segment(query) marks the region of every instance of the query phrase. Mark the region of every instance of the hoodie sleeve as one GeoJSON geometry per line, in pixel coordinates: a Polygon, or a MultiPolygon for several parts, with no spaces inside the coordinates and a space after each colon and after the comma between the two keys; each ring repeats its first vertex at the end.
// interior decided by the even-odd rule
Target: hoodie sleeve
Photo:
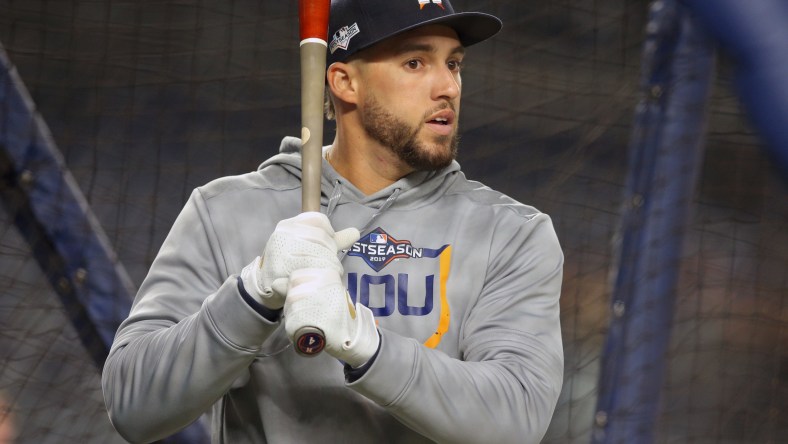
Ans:
{"type": "Polygon", "coordinates": [[[242,299],[235,276],[226,276],[207,207],[199,190],[195,190],[174,224],[138,293],[129,316],[121,325],[117,333],[102,374],[103,393],[111,421],[119,433],[130,442],[149,442],[172,434],[195,420],[226,392],[234,381],[246,371],[264,341],[278,325],[267,321],[242,299]]]}
{"type": "Polygon", "coordinates": [[[521,220],[516,229],[498,227],[490,249],[497,252],[488,265],[483,292],[461,329],[460,348],[462,359],[454,359],[439,351],[427,348],[415,340],[383,330],[379,354],[367,373],[349,386],[382,406],[410,428],[437,442],[468,443],[490,442],[501,443],[536,443],[541,440],[550,422],[563,382],[563,352],[560,329],[559,300],[562,279],[563,255],[549,217],[541,213],[521,220]]]}

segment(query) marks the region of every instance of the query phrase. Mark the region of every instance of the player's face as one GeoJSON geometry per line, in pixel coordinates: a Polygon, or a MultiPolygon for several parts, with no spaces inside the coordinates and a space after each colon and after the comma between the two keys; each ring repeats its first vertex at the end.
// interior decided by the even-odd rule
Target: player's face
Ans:
{"type": "Polygon", "coordinates": [[[449,165],[456,155],[458,140],[458,123],[461,87],[460,69],[464,51],[454,31],[448,27],[435,25],[419,28],[376,45],[370,55],[366,57],[363,69],[364,93],[359,109],[362,125],[369,136],[396,155],[400,160],[415,170],[436,170],[449,165]]]}

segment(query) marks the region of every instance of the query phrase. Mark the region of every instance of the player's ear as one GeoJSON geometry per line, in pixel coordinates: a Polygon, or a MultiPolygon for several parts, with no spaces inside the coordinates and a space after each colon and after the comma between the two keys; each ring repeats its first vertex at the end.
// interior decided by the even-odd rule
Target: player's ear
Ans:
{"type": "Polygon", "coordinates": [[[341,62],[335,62],[327,69],[327,84],[335,98],[347,103],[358,104],[358,69],[354,66],[350,64],[341,62]]]}

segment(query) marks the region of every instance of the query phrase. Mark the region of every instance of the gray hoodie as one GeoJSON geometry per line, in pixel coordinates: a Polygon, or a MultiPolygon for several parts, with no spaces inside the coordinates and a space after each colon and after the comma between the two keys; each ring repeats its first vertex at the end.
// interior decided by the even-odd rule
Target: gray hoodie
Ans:
{"type": "Polygon", "coordinates": [[[337,230],[353,226],[360,229],[363,237],[341,257],[350,296],[371,308],[379,325],[382,346],[372,364],[360,378],[346,382],[342,363],[325,353],[309,359],[296,354],[285,335],[282,322],[268,322],[243,300],[236,275],[260,253],[278,221],[299,213],[301,186],[300,139],[284,138],[279,153],[250,174],[221,178],[195,190],[174,224],[139,291],[127,320],[120,325],[101,379],[111,421],[122,436],[133,442],[147,442],[170,435],[207,412],[214,443],[423,443],[531,443],[540,441],[551,419],[563,380],[563,356],[559,320],[559,303],[563,256],[549,216],[478,183],[467,180],[456,162],[439,172],[416,172],[367,197],[323,161],[322,208],[337,230]]]}

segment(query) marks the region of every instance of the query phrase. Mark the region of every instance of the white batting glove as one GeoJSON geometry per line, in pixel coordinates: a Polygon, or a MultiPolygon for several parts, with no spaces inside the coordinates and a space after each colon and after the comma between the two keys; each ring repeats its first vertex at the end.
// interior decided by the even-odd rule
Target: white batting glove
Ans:
{"type": "Polygon", "coordinates": [[[357,368],[368,362],[377,351],[380,339],[371,310],[359,302],[354,306],[341,280],[341,275],[333,270],[325,269],[306,268],[295,271],[291,274],[287,296],[284,306],[285,331],[292,342],[297,331],[303,327],[316,327],[324,333],[326,342],[324,350],[334,357],[349,364],[352,368],[357,368]]]}
{"type": "Polygon", "coordinates": [[[303,268],[322,268],[341,275],[344,271],[337,254],[340,250],[348,248],[361,236],[356,228],[349,228],[335,232],[328,219],[324,214],[317,212],[304,212],[295,217],[280,221],[268,241],[262,257],[259,256],[242,270],[241,277],[245,290],[269,309],[276,310],[283,307],[287,291],[289,277],[293,271],[303,268]]]}

